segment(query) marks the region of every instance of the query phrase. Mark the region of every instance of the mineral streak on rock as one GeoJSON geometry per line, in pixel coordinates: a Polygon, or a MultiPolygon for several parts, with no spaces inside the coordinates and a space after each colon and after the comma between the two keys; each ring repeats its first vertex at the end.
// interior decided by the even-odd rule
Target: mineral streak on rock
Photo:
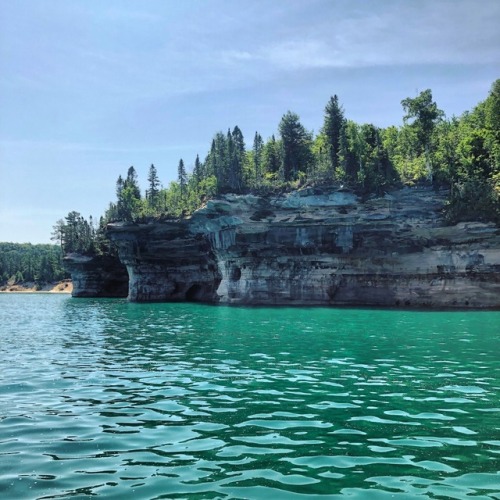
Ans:
{"type": "Polygon", "coordinates": [[[108,234],[118,247],[120,260],[126,265],[129,276],[129,299],[135,301],[196,301],[231,304],[385,306],[467,308],[500,308],[500,230],[493,224],[474,222],[445,227],[441,214],[446,195],[427,188],[406,188],[387,195],[362,201],[352,193],[340,191],[327,193],[309,188],[283,197],[263,198],[251,195],[227,195],[209,202],[190,217],[180,220],[142,224],[113,224],[108,227],[108,234]]]}

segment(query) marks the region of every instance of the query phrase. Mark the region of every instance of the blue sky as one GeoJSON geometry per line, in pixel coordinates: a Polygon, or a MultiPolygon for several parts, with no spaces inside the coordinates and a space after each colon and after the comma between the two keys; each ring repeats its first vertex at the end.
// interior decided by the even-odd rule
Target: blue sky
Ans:
{"type": "Polygon", "coordinates": [[[54,223],[72,210],[99,218],[114,198],[116,178],[134,164],[144,189],[149,166],[154,163],[165,186],[175,178],[180,157],[191,167],[198,152],[203,160],[215,132],[239,125],[249,145],[256,130],[265,138],[276,132],[281,116],[288,110],[298,113],[305,127],[317,132],[322,124],[324,107],[332,94],[338,95],[348,118],[381,126],[402,124],[401,100],[431,87],[436,104],[449,116],[461,114],[485,98],[494,80],[500,77],[500,2],[496,0],[272,0],[17,0],[0,0],[0,241],[47,243],[54,223]]]}

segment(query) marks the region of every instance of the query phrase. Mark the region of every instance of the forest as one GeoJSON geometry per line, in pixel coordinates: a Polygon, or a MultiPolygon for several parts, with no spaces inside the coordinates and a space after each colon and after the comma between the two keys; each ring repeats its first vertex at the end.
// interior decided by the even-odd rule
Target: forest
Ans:
{"type": "Polygon", "coordinates": [[[62,262],[62,250],[58,245],[42,244],[32,244],[0,243],[0,285],[33,282],[40,286],[44,284],[62,280],[70,277],[68,273],[63,269],[62,262]]]}
{"type": "Polygon", "coordinates": [[[110,252],[105,233],[106,224],[115,221],[144,222],[186,216],[200,207],[209,199],[224,193],[252,193],[262,195],[283,193],[308,186],[351,190],[361,196],[379,195],[398,187],[425,184],[450,191],[444,217],[449,224],[470,220],[500,222],[500,79],[494,82],[486,99],[459,117],[447,118],[434,100],[430,89],[402,100],[403,125],[380,128],[372,124],[359,124],[347,118],[337,94],[331,97],[324,108],[324,122],[317,136],[304,127],[296,113],[289,111],[283,115],[276,133],[266,140],[256,131],[254,135],[251,148],[247,148],[243,134],[238,126],[215,133],[203,162],[197,155],[189,171],[181,158],[177,167],[177,180],[163,188],[155,165],[150,166],[144,197],[141,192],[135,167],[131,166],[124,177],[120,176],[116,184],[116,201],[111,203],[99,222],[84,219],[78,212],[72,212],[55,224],[53,238],[58,241],[65,252],[77,252],[87,254],[110,252]]]}

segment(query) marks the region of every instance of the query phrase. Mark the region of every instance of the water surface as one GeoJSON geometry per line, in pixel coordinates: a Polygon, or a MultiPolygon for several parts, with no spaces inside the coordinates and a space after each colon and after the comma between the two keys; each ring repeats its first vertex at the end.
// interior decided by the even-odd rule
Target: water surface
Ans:
{"type": "Polygon", "coordinates": [[[92,496],[114,499],[207,498],[347,498],[351,499],[500,498],[500,312],[417,312],[347,309],[234,308],[181,304],[132,304],[122,300],[73,299],[62,295],[0,294],[0,499],[85,498],[92,496]]]}

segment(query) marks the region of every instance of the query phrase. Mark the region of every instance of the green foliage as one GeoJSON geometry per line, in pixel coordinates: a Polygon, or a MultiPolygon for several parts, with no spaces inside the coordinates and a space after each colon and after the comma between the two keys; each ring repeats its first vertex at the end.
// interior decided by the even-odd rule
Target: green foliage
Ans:
{"type": "Polygon", "coordinates": [[[204,162],[197,154],[191,174],[180,159],[177,169],[177,182],[171,182],[166,189],[160,189],[161,184],[155,166],[150,166],[146,196],[142,198],[134,166],[129,168],[125,177],[119,176],[116,186],[117,201],[109,206],[97,229],[92,233],[93,224],[86,224],[78,213],[55,225],[56,238],[67,248],[76,248],[84,252],[98,252],[102,248],[109,248],[104,229],[107,223],[115,221],[142,222],[154,219],[177,218],[191,214],[209,199],[224,193],[281,193],[307,185],[342,185],[364,194],[381,193],[399,184],[410,185],[429,183],[450,188],[452,193],[447,211],[449,221],[477,218],[484,220],[497,220],[497,202],[500,195],[500,80],[496,80],[486,100],[458,118],[447,120],[432,98],[431,89],[426,90],[414,98],[406,98],[401,101],[405,113],[402,127],[392,126],[382,129],[370,124],[359,124],[345,118],[343,108],[337,95],[332,96],[325,107],[323,127],[315,137],[301,123],[298,115],[290,111],[285,114],[278,125],[279,139],[273,135],[265,141],[256,131],[251,149],[246,152],[243,134],[238,126],[215,134],[204,162]],[[480,203],[473,204],[473,199],[483,192],[480,203]]]}
{"type": "Polygon", "coordinates": [[[265,143],[263,151],[263,173],[278,173],[282,162],[281,155],[282,148],[281,145],[281,141],[276,141],[275,137],[273,134],[270,139],[265,143]]]}
{"type": "Polygon", "coordinates": [[[252,150],[253,177],[253,186],[258,188],[262,182],[262,178],[264,171],[263,166],[264,146],[264,142],[261,136],[257,131],[255,133],[252,150]]]}
{"type": "Polygon", "coordinates": [[[446,220],[451,224],[463,221],[475,221],[494,222],[500,225],[500,192],[495,189],[494,182],[488,179],[474,178],[455,184],[445,211],[446,220]]]}
{"type": "Polygon", "coordinates": [[[329,162],[330,171],[333,177],[340,167],[341,155],[342,137],[344,133],[344,127],[345,121],[343,109],[339,102],[338,96],[334,95],[330,99],[325,108],[324,122],[322,130],[325,140],[326,152],[329,162]]]}
{"type": "Polygon", "coordinates": [[[185,198],[188,180],[187,174],[184,163],[182,158],[181,158],[178,165],[178,181],[180,193],[180,198],[185,198]]]}
{"type": "Polygon", "coordinates": [[[26,282],[34,282],[40,284],[63,280],[69,277],[68,273],[62,268],[62,251],[59,245],[48,245],[42,244],[38,245],[10,243],[0,243],[0,285],[11,284],[16,284],[26,282]]]}
{"type": "Polygon", "coordinates": [[[288,111],[282,118],[279,127],[279,131],[281,139],[282,161],[281,169],[283,177],[285,181],[292,181],[297,179],[300,172],[307,172],[313,160],[312,149],[312,134],[308,132],[300,122],[299,116],[295,113],[288,111]]]}
{"type": "Polygon", "coordinates": [[[500,80],[496,80],[486,100],[480,103],[469,113],[465,113],[460,119],[453,122],[453,160],[447,172],[447,179],[452,187],[450,201],[446,211],[446,217],[451,222],[471,220],[493,221],[499,225],[500,221],[500,80]]]}
{"type": "Polygon", "coordinates": [[[431,181],[433,177],[433,171],[431,159],[432,139],[435,126],[443,117],[444,113],[440,110],[432,99],[432,93],[430,89],[427,89],[414,98],[407,98],[402,100],[401,103],[406,113],[404,120],[415,132],[417,139],[416,146],[424,151],[428,174],[431,181]]]}
{"type": "Polygon", "coordinates": [[[128,221],[134,221],[140,211],[142,206],[140,189],[137,178],[137,174],[134,167],[132,165],[128,170],[126,179],[124,180],[120,177],[118,178],[116,190],[117,194],[117,201],[116,206],[113,207],[112,212],[108,214],[109,218],[128,221]]]}
{"type": "Polygon", "coordinates": [[[154,209],[156,208],[159,201],[159,193],[160,181],[157,172],[156,167],[152,164],[149,171],[148,178],[149,188],[147,192],[146,197],[150,206],[154,209]]]}
{"type": "Polygon", "coordinates": [[[65,253],[95,254],[96,249],[95,245],[96,231],[92,218],[88,221],[81,216],[81,214],[75,211],[70,211],[63,221],[61,218],[53,227],[53,231],[51,239],[58,242],[65,253]]]}

